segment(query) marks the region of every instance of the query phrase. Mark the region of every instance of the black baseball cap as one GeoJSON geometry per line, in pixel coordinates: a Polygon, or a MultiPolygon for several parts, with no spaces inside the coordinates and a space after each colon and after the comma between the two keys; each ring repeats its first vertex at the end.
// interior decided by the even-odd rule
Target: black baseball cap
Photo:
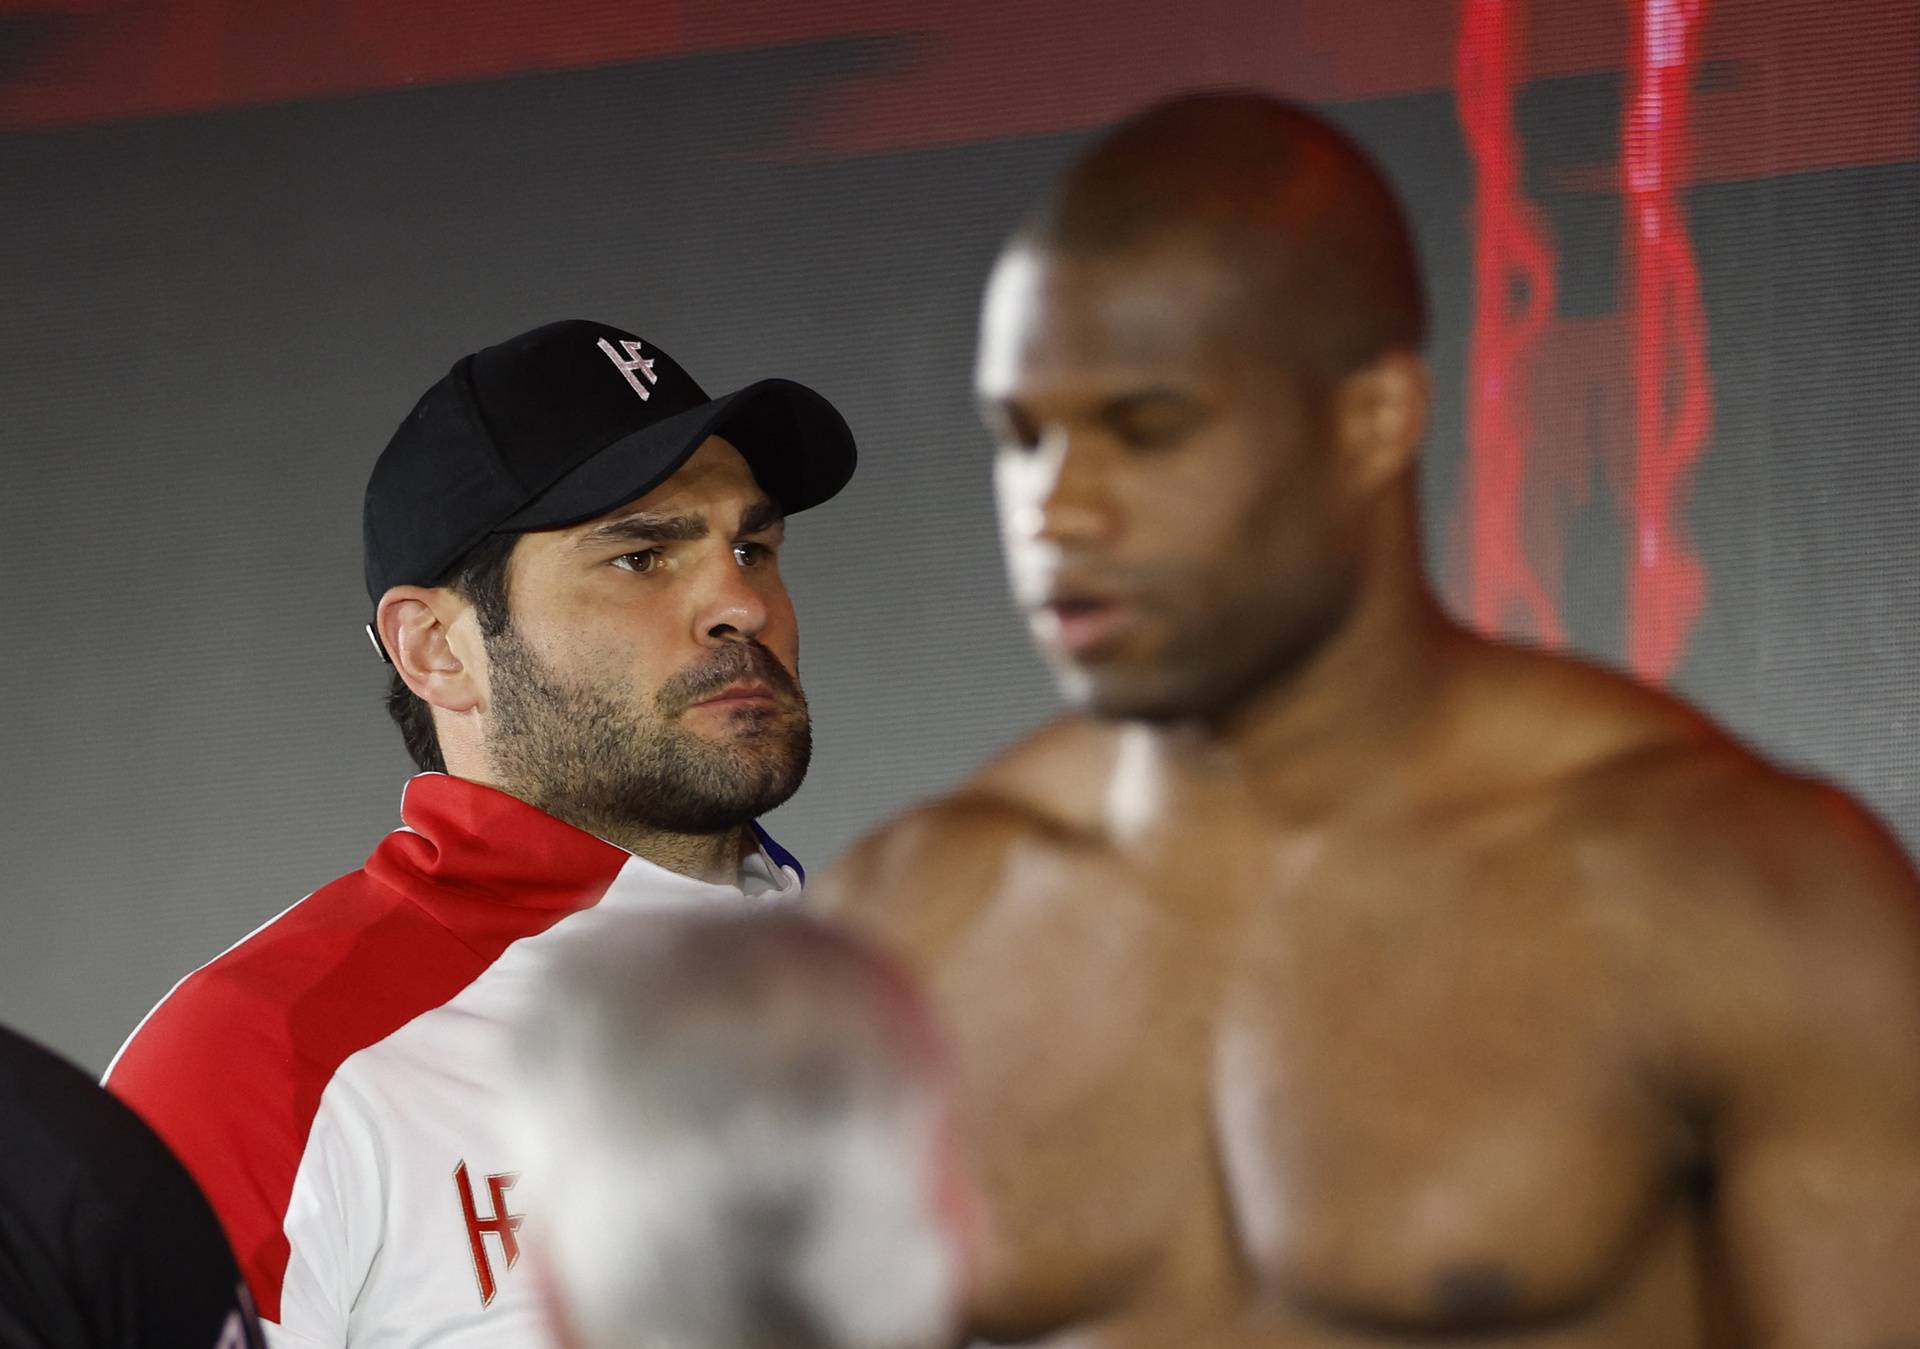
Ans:
{"type": "Polygon", "coordinates": [[[392,585],[437,585],[454,563],[489,534],[558,528],[598,516],[653,489],[672,475],[709,436],[722,435],[743,455],[759,484],[789,515],[830,499],[849,481],[856,463],[855,442],[843,418],[822,395],[794,381],[767,378],[712,399],[677,362],[657,347],[621,329],[580,319],[545,325],[464,357],[421,397],[378,458],[368,482],[363,519],[366,586],[375,605],[392,585]]]}

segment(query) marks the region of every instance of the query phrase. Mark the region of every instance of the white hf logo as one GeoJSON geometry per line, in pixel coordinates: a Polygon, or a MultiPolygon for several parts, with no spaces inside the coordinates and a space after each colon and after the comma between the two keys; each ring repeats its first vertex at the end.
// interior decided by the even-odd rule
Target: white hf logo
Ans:
{"type": "Polygon", "coordinates": [[[642,400],[650,399],[650,386],[658,382],[653,360],[641,356],[641,342],[627,338],[621,342],[625,357],[604,337],[597,344],[619,370],[630,385],[642,400]]]}

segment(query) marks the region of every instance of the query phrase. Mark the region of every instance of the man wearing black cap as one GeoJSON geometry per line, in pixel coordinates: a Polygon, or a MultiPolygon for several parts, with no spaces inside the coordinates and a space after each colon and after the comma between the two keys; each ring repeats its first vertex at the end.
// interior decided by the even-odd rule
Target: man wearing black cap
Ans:
{"type": "Polygon", "coordinates": [[[810,752],[807,708],[796,679],[797,625],[777,567],[784,516],[828,499],[850,478],[855,450],[845,423],[823,398],[798,384],[770,379],[712,400],[666,354],[627,332],[576,320],[549,325],[462,359],[414,408],[374,467],[365,502],[365,551],[374,643],[394,667],[390,706],[423,773],[407,785],[400,828],[357,871],[318,891],[182,982],[139,1027],[106,1078],[185,1160],[221,1216],[274,1346],[538,1344],[536,1304],[519,1264],[524,1209],[501,1094],[507,1079],[506,1030],[547,951],[652,908],[776,901],[798,894],[801,868],[753,823],[798,788],[810,752]]]}

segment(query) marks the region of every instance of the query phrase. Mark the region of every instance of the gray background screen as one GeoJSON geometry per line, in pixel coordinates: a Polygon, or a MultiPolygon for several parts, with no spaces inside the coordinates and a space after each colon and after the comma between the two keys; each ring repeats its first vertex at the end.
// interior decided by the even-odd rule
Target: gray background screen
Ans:
{"type": "Polygon", "coordinates": [[[0,326],[4,716],[0,718],[0,1018],[98,1068],[174,980],[361,859],[394,823],[408,764],[380,705],[385,675],[362,635],[358,502],[371,462],[409,405],[458,355],[543,321],[577,314],[627,326],[666,347],[713,392],[775,373],[814,384],[844,410],[863,447],[855,484],[793,525],[784,565],[799,608],[818,750],[809,783],[768,827],[816,870],[892,811],[949,785],[1056,707],[1006,596],[991,509],[988,450],[967,387],[979,286],[1005,230],[1093,128],[1161,94],[1206,83],[1251,83],[1322,106],[1378,153],[1417,218],[1434,309],[1438,411],[1425,462],[1430,567],[1454,607],[1483,626],[1569,646],[1673,685],[1770,753],[1858,790],[1911,845],[1920,842],[1920,627],[1920,17],[1904,3],[1705,5],[1685,52],[1656,51],[1687,102],[1671,141],[1663,240],[1698,278],[1697,308],[1650,299],[1625,129],[1652,60],[1630,4],[1511,5],[1510,32],[1468,32],[1456,5],[1401,1],[1057,5],[827,5],[466,7],[460,31],[343,0],[289,18],[185,0],[0,21],[0,238],[8,321],[0,326]],[[1496,482],[1484,417],[1487,225],[1513,203],[1550,250],[1552,302],[1496,406],[1522,469],[1496,482]],[[1657,444],[1635,412],[1636,380],[1706,401],[1697,445],[1657,444]],[[1697,557],[1703,606],[1676,608],[1654,551],[1697,557]],[[1495,105],[1462,58],[1504,41],[1515,58],[1495,105]],[[1667,511],[1640,495],[1656,462],[1679,465],[1667,511]]]}

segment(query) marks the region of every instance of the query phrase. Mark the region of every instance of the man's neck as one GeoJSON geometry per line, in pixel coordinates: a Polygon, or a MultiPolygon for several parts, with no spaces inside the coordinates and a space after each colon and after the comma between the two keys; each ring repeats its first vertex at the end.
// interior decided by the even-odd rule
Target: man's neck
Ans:
{"type": "Polygon", "coordinates": [[[756,847],[750,830],[744,825],[716,834],[684,834],[648,829],[618,822],[567,821],[662,868],[715,885],[738,885],[741,863],[756,847]]]}
{"type": "Polygon", "coordinates": [[[1408,568],[1368,593],[1341,629],[1301,669],[1262,688],[1205,729],[1170,730],[1170,736],[1204,741],[1239,765],[1278,803],[1294,803],[1306,817],[1401,777],[1419,742],[1436,730],[1458,653],[1473,641],[1446,616],[1416,571],[1408,568]]]}

